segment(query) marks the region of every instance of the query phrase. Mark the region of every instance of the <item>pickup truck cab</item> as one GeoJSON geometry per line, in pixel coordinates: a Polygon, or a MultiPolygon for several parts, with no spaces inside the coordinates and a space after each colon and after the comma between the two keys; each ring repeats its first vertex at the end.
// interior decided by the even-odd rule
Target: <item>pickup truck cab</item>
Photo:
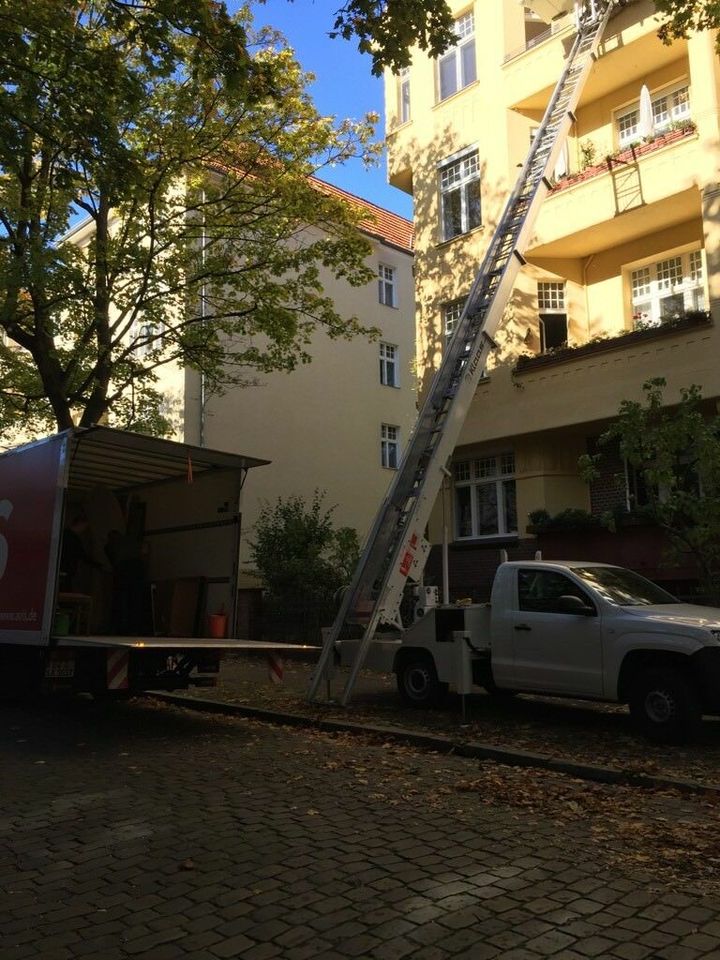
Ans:
{"type": "Polygon", "coordinates": [[[522,692],[629,704],[632,716],[644,734],[654,740],[668,742],[684,740],[696,729],[703,713],[720,713],[720,609],[684,604],[646,578],[620,567],[583,561],[555,562],[504,562],[497,570],[489,605],[439,606],[430,610],[397,639],[375,641],[367,664],[394,670],[404,701],[421,707],[435,702],[451,684],[459,694],[470,693],[473,686],[481,686],[494,695],[522,692]]]}

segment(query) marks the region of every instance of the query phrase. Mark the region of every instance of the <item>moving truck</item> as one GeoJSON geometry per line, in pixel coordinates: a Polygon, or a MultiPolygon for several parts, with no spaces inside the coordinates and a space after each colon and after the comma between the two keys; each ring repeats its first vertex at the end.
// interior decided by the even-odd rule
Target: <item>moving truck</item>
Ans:
{"type": "Polygon", "coordinates": [[[72,429],[0,454],[0,689],[7,691],[48,688],[126,695],[148,689],[173,689],[214,683],[223,651],[274,647],[237,639],[238,569],[241,526],[240,495],[248,470],[269,462],[98,426],[72,429]]]}

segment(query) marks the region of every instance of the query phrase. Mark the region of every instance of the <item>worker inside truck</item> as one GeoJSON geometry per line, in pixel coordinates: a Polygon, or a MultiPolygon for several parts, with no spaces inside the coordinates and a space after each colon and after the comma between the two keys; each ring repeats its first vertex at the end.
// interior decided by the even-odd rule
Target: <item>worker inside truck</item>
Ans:
{"type": "Polygon", "coordinates": [[[85,564],[89,568],[100,568],[100,564],[92,556],[87,545],[89,526],[89,521],[84,511],[76,509],[70,514],[70,519],[63,533],[60,561],[60,591],[71,593],[77,592],[80,588],[79,583],[82,573],[81,566],[85,564]]]}
{"type": "Polygon", "coordinates": [[[70,613],[69,629],[76,631],[79,627],[77,612],[83,610],[82,628],[108,635],[137,636],[153,632],[149,585],[146,573],[147,548],[143,541],[142,525],[138,526],[136,512],[132,511],[126,524],[127,513],[109,488],[97,484],[84,499],[73,499],[66,508],[68,518],[63,532],[60,555],[59,601],[70,613]]]}

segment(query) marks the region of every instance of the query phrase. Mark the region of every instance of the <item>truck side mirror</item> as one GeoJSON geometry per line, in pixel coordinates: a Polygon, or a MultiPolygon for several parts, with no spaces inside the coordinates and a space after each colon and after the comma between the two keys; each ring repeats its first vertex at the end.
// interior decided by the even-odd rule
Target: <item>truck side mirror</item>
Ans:
{"type": "Polygon", "coordinates": [[[558,598],[558,608],[559,612],[578,615],[591,616],[595,614],[594,608],[588,604],[579,597],[574,595],[564,595],[558,598]]]}

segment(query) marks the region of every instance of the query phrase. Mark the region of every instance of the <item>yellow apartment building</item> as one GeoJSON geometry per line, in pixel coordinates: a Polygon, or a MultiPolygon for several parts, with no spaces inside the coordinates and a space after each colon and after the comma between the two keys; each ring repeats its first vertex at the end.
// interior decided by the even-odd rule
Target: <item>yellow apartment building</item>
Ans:
{"type": "MultiPolygon", "coordinates": [[[[599,56],[583,92],[567,147],[555,170],[554,187],[541,209],[523,268],[453,457],[452,476],[430,523],[430,540],[437,545],[449,529],[451,583],[454,595],[483,597],[501,546],[512,558],[530,557],[539,544],[528,530],[532,511],[631,509],[641,498],[630,470],[608,451],[599,479],[590,486],[579,477],[578,458],[590,450],[623,399],[640,399],[647,378],[665,376],[669,402],[687,385],[699,384],[713,411],[720,395],[720,304],[719,67],[714,34],[701,33],[665,46],[657,37],[658,21],[652,0],[636,0],[621,5],[606,29],[599,56]]],[[[571,1],[539,0],[526,6],[516,0],[449,0],[456,22],[457,44],[435,62],[416,51],[410,67],[397,76],[385,76],[389,182],[412,195],[415,203],[418,367],[427,388],[562,69],[576,31],[571,1]]],[[[624,561],[662,579],[655,541],[634,552],[626,536],[602,541],[581,540],[563,550],[588,559],[624,561]]]]}
{"type": "Polygon", "coordinates": [[[253,635],[259,618],[260,593],[258,581],[248,574],[251,564],[249,544],[253,536],[253,527],[263,503],[299,494],[309,502],[317,488],[326,492],[325,506],[337,506],[333,516],[337,526],[351,526],[363,540],[397,467],[416,417],[417,378],[415,364],[415,300],[413,274],[413,224],[408,220],[338,188],[319,182],[320,187],[360,207],[364,217],[360,227],[373,246],[368,262],[377,278],[363,287],[353,287],[321,268],[322,287],[341,316],[357,316],[364,325],[380,329],[379,339],[332,340],[319,330],[307,348],[313,361],[290,372],[255,375],[253,385],[203,397],[198,374],[186,370],[183,391],[183,440],[216,449],[247,452],[272,462],[260,471],[250,471],[243,491],[241,552],[240,556],[242,635],[253,635]]]}

